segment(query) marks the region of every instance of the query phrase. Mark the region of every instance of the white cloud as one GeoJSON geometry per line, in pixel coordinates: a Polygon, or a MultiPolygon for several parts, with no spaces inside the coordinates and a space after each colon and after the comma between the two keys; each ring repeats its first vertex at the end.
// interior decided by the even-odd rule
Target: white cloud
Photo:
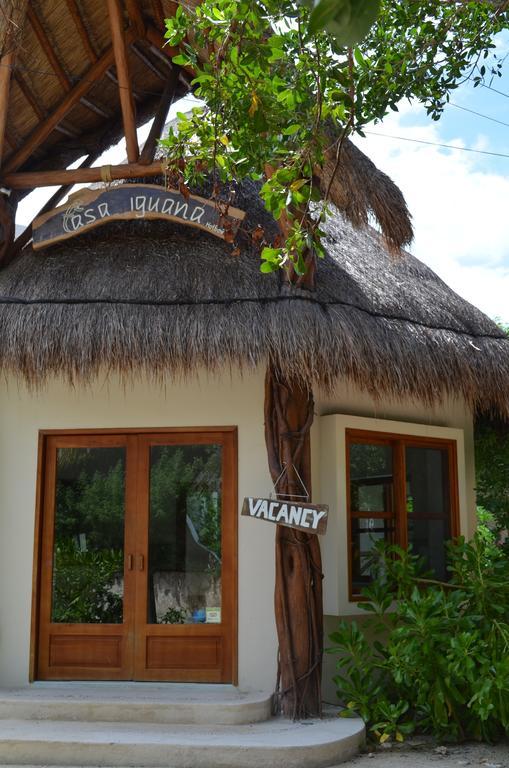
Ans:
{"type": "MultiPolygon", "coordinates": [[[[434,270],[457,292],[491,316],[509,321],[509,240],[506,216],[509,206],[509,159],[500,158],[500,171],[489,170],[479,155],[369,135],[366,139],[356,140],[361,149],[401,187],[414,219],[415,239],[410,251],[434,270]]],[[[372,130],[382,133],[464,146],[461,137],[444,141],[440,134],[440,124],[427,121],[418,125],[407,126],[409,113],[415,112],[416,119],[424,113],[404,108],[405,121],[400,113],[392,115],[372,130]]],[[[486,137],[479,135],[475,144],[476,148],[486,148],[486,137]]]]}

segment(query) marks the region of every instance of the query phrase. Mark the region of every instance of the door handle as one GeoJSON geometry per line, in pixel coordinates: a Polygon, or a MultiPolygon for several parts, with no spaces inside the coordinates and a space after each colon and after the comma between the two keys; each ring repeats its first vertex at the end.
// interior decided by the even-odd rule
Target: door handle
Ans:
{"type": "Polygon", "coordinates": [[[127,567],[129,571],[132,571],[133,569],[133,556],[132,554],[128,554],[127,559],[127,567]]]}
{"type": "Polygon", "coordinates": [[[139,571],[143,571],[144,569],[144,558],[143,554],[139,554],[138,557],[138,569],[139,571]]]}

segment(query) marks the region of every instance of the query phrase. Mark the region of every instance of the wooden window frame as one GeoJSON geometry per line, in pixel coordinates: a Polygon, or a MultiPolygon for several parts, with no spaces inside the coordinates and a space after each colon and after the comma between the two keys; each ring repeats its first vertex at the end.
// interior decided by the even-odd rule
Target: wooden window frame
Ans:
{"type": "Polygon", "coordinates": [[[362,430],[346,427],[345,432],[345,454],[347,538],[348,556],[348,598],[350,602],[360,602],[363,598],[359,593],[353,591],[352,563],[352,519],[359,519],[366,516],[361,513],[352,514],[351,505],[350,474],[350,448],[352,444],[387,445],[392,446],[393,453],[394,514],[378,514],[376,516],[394,520],[395,536],[395,543],[406,549],[408,545],[408,533],[406,503],[406,481],[405,448],[410,447],[430,447],[448,449],[448,458],[450,517],[449,521],[451,539],[460,535],[460,518],[457,440],[434,437],[424,437],[410,434],[362,430]]]}

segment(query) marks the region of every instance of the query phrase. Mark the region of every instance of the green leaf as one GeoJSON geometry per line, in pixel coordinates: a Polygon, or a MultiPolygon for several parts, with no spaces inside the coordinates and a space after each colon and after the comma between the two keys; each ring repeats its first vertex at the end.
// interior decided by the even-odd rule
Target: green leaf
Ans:
{"type": "Polygon", "coordinates": [[[189,64],[189,58],[186,56],[182,54],[178,54],[172,58],[173,63],[178,65],[185,66],[189,64]]]}
{"type": "Polygon", "coordinates": [[[309,29],[313,32],[324,29],[334,36],[339,45],[351,47],[362,40],[366,35],[375,21],[380,11],[380,0],[320,0],[311,14],[309,29]]]}

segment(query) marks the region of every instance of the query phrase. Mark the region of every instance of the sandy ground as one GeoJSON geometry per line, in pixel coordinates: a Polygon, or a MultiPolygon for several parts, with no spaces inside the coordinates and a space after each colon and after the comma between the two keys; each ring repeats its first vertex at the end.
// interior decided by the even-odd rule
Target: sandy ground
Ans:
{"type": "Polygon", "coordinates": [[[385,748],[378,748],[371,752],[367,752],[352,760],[342,764],[346,768],[460,768],[468,765],[474,768],[509,768],[509,742],[492,746],[484,744],[472,743],[458,745],[438,746],[416,740],[412,740],[401,746],[385,748]]]}

